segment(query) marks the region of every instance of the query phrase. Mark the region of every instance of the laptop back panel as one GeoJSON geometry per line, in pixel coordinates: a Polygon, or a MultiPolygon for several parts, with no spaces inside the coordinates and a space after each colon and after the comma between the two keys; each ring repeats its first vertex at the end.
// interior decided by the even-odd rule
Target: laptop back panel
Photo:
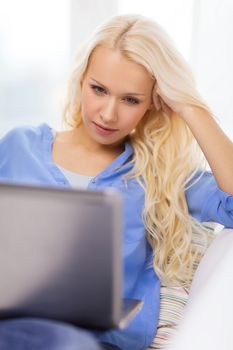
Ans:
{"type": "Polygon", "coordinates": [[[0,184],[0,297],[0,317],[23,316],[52,318],[77,324],[81,326],[108,329],[118,325],[121,315],[122,272],[121,251],[122,219],[121,199],[115,192],[105,192],[83,191],[65,189],[45,188],[0,184]]]}

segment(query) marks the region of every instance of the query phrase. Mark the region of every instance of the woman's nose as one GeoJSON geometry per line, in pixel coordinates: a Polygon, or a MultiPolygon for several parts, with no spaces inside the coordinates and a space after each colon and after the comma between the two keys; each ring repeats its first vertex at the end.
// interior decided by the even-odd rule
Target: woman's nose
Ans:
{"type": "Polygon", "coordinates": [[[116,122],[117,120],[117,107],[115,99],[109,99],[108,101],[102,109],[100,115],[101,113],[101,118],[105,123],[116,122]]]}

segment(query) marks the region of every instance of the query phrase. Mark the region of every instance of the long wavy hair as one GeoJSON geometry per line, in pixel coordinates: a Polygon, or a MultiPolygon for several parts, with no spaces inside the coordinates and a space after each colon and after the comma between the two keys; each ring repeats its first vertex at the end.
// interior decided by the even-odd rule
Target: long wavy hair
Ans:
{"type": "MultiPolygon", "coordinates": [[[[191,243],[195,234],[207,244],[208,231],[196,220],[189,215],[185,193],[194,175],[205,167],[205,159],[191,132],[184,121],[175,112],[170,118],[154,108],[147,111],[142,119],[130,136],[134,150],[133,169],[128,175],[136,178],[145,191],[145,203],[143,217],[148,239],[153,251],[153,267],[164,285],[189,286],[192,279],[195,262],[203,252],[203,244],[198,247],[191,243]]],[[[98,46],[119,50],[123,56],[136,63],[143,66],[156,81],[161,92],[171,100],[199,107],[211,112],[199,94],[190,68],[182,56],[176,49],[166,32],[152,20],[138,15],[126,15],[122,16],[115,16],[97,28],[93,35],[80,49],[77,56],[68,86],[66,103],[64,110],[64,119],[67,125],[75,128],[82,122],[80,113],[81,107],[81,82],[92,53],[98,46]]]]}

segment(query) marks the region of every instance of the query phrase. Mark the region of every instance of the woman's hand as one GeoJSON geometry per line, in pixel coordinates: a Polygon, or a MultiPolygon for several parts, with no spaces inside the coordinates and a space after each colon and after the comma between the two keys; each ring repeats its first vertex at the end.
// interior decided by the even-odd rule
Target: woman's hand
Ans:
{"type": "Polygon", "coordinates": [[[153,92],[153,101],[155,108],[170,117],[171,117],[173,112],[177,113],[186,123],[191,131],[203,152],[208,162],[220,189],[225,192],[230,193],[233,197],[233,185],[232,181],[233,175],[233,144],[230,139],[226,136],[210,113],[206,110],[202,108],[188,104],[185,104],[172,101],[162,94],[157,84],[155,84],[153,92]]]}

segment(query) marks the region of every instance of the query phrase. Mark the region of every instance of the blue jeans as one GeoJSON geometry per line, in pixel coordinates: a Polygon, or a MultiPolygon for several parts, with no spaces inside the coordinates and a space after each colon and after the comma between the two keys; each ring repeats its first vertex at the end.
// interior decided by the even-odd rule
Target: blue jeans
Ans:
{"type": "Polygon", "coordinates": [[[119,348],[107,344],[102,347],[91,334],[84,330],[71,325],[56,321],[44,320],[29,318],[22,318],[22,319],[0,320],[0,349],[3,350],[92,350],[115,349],[119,348]]]}

